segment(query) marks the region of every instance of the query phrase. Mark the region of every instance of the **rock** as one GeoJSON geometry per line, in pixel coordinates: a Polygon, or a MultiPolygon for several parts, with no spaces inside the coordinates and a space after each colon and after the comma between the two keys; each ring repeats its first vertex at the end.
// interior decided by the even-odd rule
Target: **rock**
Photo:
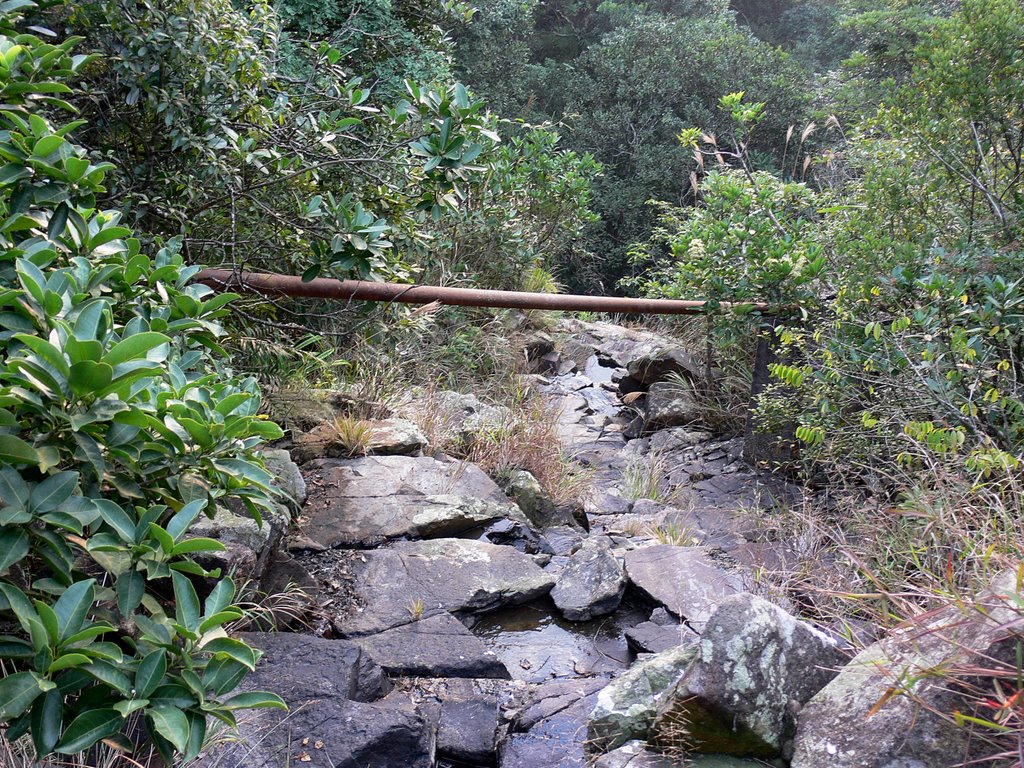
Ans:
{"type": "Polygon", "coordinates": [[[550,526],[569,525],[574,525],[574,520],[570,511],[557,507],[532,473],[525,471],[516,471],[509,476],[508,483],[509,492],[529,521],[538,528],[546,528],[550,526]]]}
{"type": "Polygon", "coordinates": [[[628,645],[635,653],[657,653],[683,645],[693,646],[697,644],[699,637],[692,629],[677,621],[671,625],[660,625],[651,621],[643,622],[634,627],[626,629],[624,634],[628,645]]]}
{"type": "Polygon", "coordinates": [[[485,678],[509,679],[509,672],[495,654],[491,651],[457,619],[447,613],[438,613],[374,635],[358,638],[353,641],[390,675],[430,677],[485,678]]]}
{"type": "Polygon", "coordinates": [[[371,434],[365,452],[370,455],[397,455],[418,456],[427,445],[429,441],[420,428],[413,422],[403,419],[392,418],[383,420],[366,422],[371,434]]]}
{"type": "Polygon", "coordinates": [[[742,582],[738,574],[722,570],[701,547],[687,547],[666,544],[639,548],[625,554],[625,566],[628,578],[639,590],[683,620],[696,631],[700,632],[717,605],[727,597],[742,591],[742,582]]]}
{"type": "Polygon", "coordinates": [[[604,362],[629,371],[630,376],[646,384],[653,382],[673,371],[684,373],[692,377],[699,377],[702,372],[696,360],[677,342],[665,336],[638,329],[631,329],[605,322],[586,322],[572,320],[562,323],[565,329],[576,335],[578,343],[588,346],[604,362]]]}
{"type": "Polygon", "coordinates": [[[410,611],[415,601],[421,601],[427,616],[442,610],[453,612],[483,612],[503,606],[524,603],[547,594],[556,580],[536,565],[530,557],[508,547],[461,539],[435,539],[430,541],[397,542],[387,549],[360,552],[353,574],[352,592],[357,606],[334,618],[335,629],[343,636],[359,636],[383,631],[410,622],[410,611]]]}
{"type": "Polygon", "coordinates": [[[290,545],[294,549],[325,549],[337,546],[374,546],[390,538],[448,536],[519,513],[494,483],[474,465],[422,457],[387,456],[338,461],[317,461],[310,476],[310,492],[298,530],[290,545]]]}
{"type": "Polygon", "coordinates": [[[658,712],[665,697],[698,656],[696,647],[678,647],[663,652],[647,659],[635,662],[628,670],[601,691],[590,715],[587,730],[589,742],[594,751],[609,751],[633,739],[645,739],[653,726],[658,712]]]}
{"type": "Polygon", "coordinates": [[[188,531],[187,538],[211,538],[220,541],[227,549],[222,552],[205,552],[196,557],[197,562],[209,569],[218,568],[233,570],[239,579],[259,579],[278,544],[289,517],[287,510],[278,507],[276,512],[264,511],[262,524],[258,523],[239,503],[235,508],[218,507],[213,517],[200,516],[188,531]]]}
{"type": "Polygon", "coordinates": [[[676,768],[680,763],[665,755],[659,754],[648,749],[646,742],[635,740],[629,742],[601,757],[593,764],[593,768],[676,768]]]}
{"type": "Polygon", "coordinates": [[[664,701],[655,726],[655,742],[668,747],[684,743],[693,751],[767,758],[792,755],[792,741],[796,728],[794,713],[833,678],[847,658],[830,637],[761,598],[745,593],[724,599],[703,630],[700,641],[700,658],[664,701]]]}
{"type": "Polygon", "coordinates": [[[551,595],[556,605],[566,618],[573,621],[585,621],[611,613],[618,607],[626,585],[625,571],[619,560],[611,554],[609,540],[605,537],[594,536],[586,539],[580,549],[570,556],[568,563],[560,575],[551,595]]]}
{"type": "Polygon", "coordinates": [[[236,636],[263,652],[257,672],[245,679],[253,684],[260,682],[289,702],[303,698],[340,698],[363,702],[371,702],[380,699],[389,692],[391,687],[381,667],[357,644],[343,640],[331,640],[302,634],[279,632],[242,632],[236,636]]]}
{"type": "Polygon", "coordinates": [[[585,768],[588,764],[586,748],[586,726],[588,714],[594,707],[598,692],[607,682],[596,678],[544,683],[532,689],[528,699],[512,724],[512,732],[499,749],[499,768],[585,768]]]}
{"type": "Polygon", "coordinates": [[[589,516],[606,515],[620,515],[629,513],[633,502],[622,497],[616,488],[593,490],[584,501],[584,510],[589,516]]]}
{"type": "Polygon", "coordinates": [[[307,488],[303,475],[287,450],[265,448],[261,454],[267,469],[274,477],[275,486],[285,494],[289,506],[297,512],[305,502],[307,495],[307,488]]]}
{"type": "Polygon", "coordinates": [[[429,768],[433,765],[435,730],[427,717],[374,702],[386,694],[389,684],[381,669],[355,643],[282,633],[242,633],[240,637],[264,652],[255,672],[246,677],[239,690],[274,690],[289,704],[289,711],[260,709],[241,713],[235,739],[213,739],[195,764],[199,768],[243,765],[247,768],[279,768],[283,765],[308,765],[318,768],[391,768],[398,765],[414,768],[429,768]]]}
{"type": "Polygon", "coordinates": [[[347,437],[339,431],[338,421],[330,421],[321,423],[309,431],[295,436],[292,451],[296,461],[303,463],[325,458],[349,458],[360,454],[418,456],[429,441],[416,423],[403,419],[392,418],[383,420],[361,420],[354,423],[361,434],[359,442],[347,437]]]}
{"type": "Polygon", "coordinates": [[[702,376],[702,370],[695,357],[675,346],[665,346],[647,351],[630,361],[627,366],[629,376],[642,384],[649,385],[662,381],[671,374],[678,374],[695,380],[702,376]]]}
{"type": "Polygon", "coordinates": [[[437,742],[437,751],[439,756],[478,765],[491,765],[494,761],[498,724],[498,700],[496,695],[480,693],[469,697],[445,698],[442,703],[437,742]]]}
{"type": "Polygon", "coordinates": [[[540,539],[540,547],[542,551],[552,555],[568,555],[580,547],[584,540],[584,534],[577,528],[566,526],[555,526],[546,529],[540,539]]]}
{"type": "MultiPolygon", "coordinates": [[[[450,391],[443,391],[437,395],[436,400],[431,406],[441,412],[441,419],[448,433],[447,437],[459,440],[469,446],[477,434],[497,431],[514,420],[512,412],[508,407],[491,405],[483,402],[473,395],[450,391]]],[[[406,410],[410,414],[423,413],[423,406],[413,402],[406,410]]]]}
{"type": "Polygon", "coordinates": [[[680,382],[657,382],[651,385],[646,397],[644,417],[646,430],[657,430],[696,423],[701,419],[701,408],[695,398],[691,387],[680,382]]]}
{"type": "Polygon", "coordinates": [[[1015,570],[1001,573],[977,600],[962,606],[953,604],[921,619],[917,624],[895,632],[859,653],[835,678],[809,701],[799,714],[792,768],[920,768],[940,768],[981,758],[985,747],[969,727],[960,727],[951,722],[948,714],[957,711],[972,714],[971,704],[963,700],[940,670],[990,668],[1001,662],[1015,677],[1019,644],[1020,594],[1015,570]],[[912,695],[892,695],[893,687],[905,681],[912,695]],[[944,718],[933,712],[947,713],[944,718]]]}
{"type": "Polygon", "coordinates": [[[685,427],[672,427],[660,430],[651,435],[649,443],[649,449],[662,454],[687,449],[712,440],[712,434],[708,432],[689,429],[685,427]]]}
{"type": "Polygon", "coordinates": [[[312,768],[428,768],[434,767],[436,730],[430,719],[421,714],[386,705],[364,704],[337,698],[292,700],[288,713],[277,710],[253,710],[240,716],[237,733],[230,738],[215,740],[192,765],[196,768],[223,768],[227,766],[243,766],[247,768],[280,768],[284,766],[308,766],[312,768]]]}

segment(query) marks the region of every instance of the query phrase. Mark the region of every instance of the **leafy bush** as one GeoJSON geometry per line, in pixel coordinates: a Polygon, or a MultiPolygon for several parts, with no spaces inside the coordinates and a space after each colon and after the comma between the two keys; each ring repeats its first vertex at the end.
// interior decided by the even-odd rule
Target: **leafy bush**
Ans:
{"type": "Polygon", "coordinates": [[[223,549],[217,541],[187,537],[192,521],[235,498],[257,519],[274,504],[271,480],[255,453],[263,441],[281,436],[280,428],[258,416],[259,394],[253,381],[236,379],[220,364],[219,323],[231,298],[188,283],[199,267],[184,267],[177,239],[166,243],[151,258],[115,213],[94,208],[110,164],[97,164],[70,138],[81,122],[55,124],[46,116],[68,111],[68,84],[91,60],[72,53],[76,38],[56,45],[16,30],[18,2],[0,9],[0,333],[0,632],[0,659],[11,660],[16,671],[0,680],[0,721],[8,722],[8,740],[30,731],[38,755],[79,752],[109,737],[120,743],[139,717],[161,753],[195,756],[204,741],[208,715],[232,724],[236,708],[284,705],[273,694],[247,693],[225,698],[257,661],[257,651],[226,635],[223,625],[240,617],[231,580],[223,577],[201,602],[190,576],[217,578],[193,562],[191,554],[223,549]]]}

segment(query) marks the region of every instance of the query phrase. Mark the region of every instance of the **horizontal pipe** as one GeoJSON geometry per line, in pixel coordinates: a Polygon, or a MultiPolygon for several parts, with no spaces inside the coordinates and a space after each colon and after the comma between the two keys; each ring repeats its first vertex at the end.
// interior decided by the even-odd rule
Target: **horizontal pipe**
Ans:
{"type": "MultiPolygon", "coordinates": [[[[586,311],[631,314],[658,314],[681,315],[700,313],[707,302],[677,300],[538,293],[413,285],[316,278],[305,282],[299,276],[234,271],[226,269],[207,269],[198,273],[193,280],[220,291],[229,290],[269,295],[327,299],[426,304],[434,302],[450,305],[481,307],[568,311],[586,311]]],[[[747,305],[757,309],[767,309],[765,305],[747,305]]]]}

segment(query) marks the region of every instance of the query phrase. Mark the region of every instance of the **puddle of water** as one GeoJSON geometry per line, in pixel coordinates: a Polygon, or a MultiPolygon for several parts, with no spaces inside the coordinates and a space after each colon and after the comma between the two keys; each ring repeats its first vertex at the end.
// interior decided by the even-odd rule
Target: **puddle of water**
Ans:
{"type": "Polygon", "coordinates": [[[613,373],[617,368],[602,364],[597,356],[591,356],[585,361],[583,374],[597,385],[607,382],[611,382],[613,373]]]}
{"type": "Polygon", "coordinates": [[[645,611],[637,609],[621,609],[613,615],[582,623],[570,622],[562,618],[553,604],[549,600],[522,606],[516,606],[486,614],[474,626],[473,631],[505,664],[514,679],[532,682],[609,674],[626,668],[632,660],[624,635],[624,630],[646,619],[645,611]]]}

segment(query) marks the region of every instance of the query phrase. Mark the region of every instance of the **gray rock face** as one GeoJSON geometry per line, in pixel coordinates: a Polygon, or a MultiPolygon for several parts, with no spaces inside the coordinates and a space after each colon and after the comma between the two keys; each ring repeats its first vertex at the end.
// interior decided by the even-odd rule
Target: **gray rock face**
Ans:
{"type": "Polygon", "coordinates": [[[278,768],[282,765],[309,765],[318,768],[389,768],[396,765],[423,768],[433,766],[435,733],[430,721],[419,714],[368,702],[383,696],[389,686],[382,672],[361,649],[351,643],[282,633],[243,633],[242,638],[265,652],[255,671],[243,681],[242,690],[274,690],[288,703],[291,711],[253,710],[240,715],[237,739],[215,740],[195,765],[204,768],[243,765],[247,768],[278,768]]]}
{"type": "Polygon", "coordinates": [[[498,696],[481,693],[470,697],[447,698],[442,703],[436,750],[440,756],[475,764],[493,764],[498,724],[498,696]]]}
{"type": "Polygon", "coordinates": [[[928,710],[950,713],[959,709],[969,714],[971,708],[950,690],[949,682],[926,671],[978,664],[989,667],[995,658],[1016,669],[1017,642],[1006,627],[1019,618],[1019,609],[1012,607],[1019,596],[1015,572],[1006,572],[996,578],[988,591],[971,606],[945,608],[917,626],[900,631],[862,651],[799,712],[793,768],[816,768],[825,764],[833,768],[943,768],[982,756],[971,752],[982,748],[966,728],[959,728],[928,710]],[[894,695],[868,718],[868,714],[898,680],[913,680],[912,695],[894,695]]]}
{"type": "Polygon", "coordinates": [[[195,559],[206,568],[220,568],[233,571],[239,579],[259,579],[278,545],[289,518],[287,510],[283,507],[275,507],[276,511],[272,513],[264,512],[261,525],[241,505],[232,503],[229,508],[219,507],[213,517],[200,516],[188,531],[188,537],[210,538],[218,540],[227,547],[225,551],[202,553],[195,559]]]}
{"type": "Polygon", "coordinates": [[[605,685],[605,681],[596,679],[582,679],[571,681],[560,681],[541,684],[532,690],[527,701],[513,723],[513,732],[501,746],[498,763],[501,768],[584,768],[589,764],[586,746],[587,731],[586,726],[588,715],[594,706],[599,690],[605,685]]]}
{"type": "Polygon", "coordinates": [[[668,757],[649,750],[646,742],[635,740],[629,742],[601,757],[595,762],[593,768],[676,768],[678,762],[668,757]]]}
{"type": "Polygon", "coordinates": [[[509,679],[508,671],[496,655],[492,652],[455,617],[445,612],[426,617],[378,634],[357,638],[353,642],[366,651],[375,662],[391,675],[431,677],[486,678],[509,679]]]}
{"type": "Polygon", "coordinates": [[[456,462],[444,462],[428,457],[389,456],[319,462],[310,477],[310,491],[297,534],[290,543],[291,548],[320,550],[340,546],[374,546],[390,538],[447,536],[509,516],[516,517],[519,513],[494,483],[475,466],[456,462]]]}
{"type": "Polygon", "coordinates": [[[611,613],[618,607],[626,585],[625,571],[621,563],[610,551],[610,543],[607,538],[597,536],[586,539],[580,549],[571,555],[551,594],[556,605],[566,618],[573,621],[585,621],[611,613]]]}
{"type": "Polygon", "coordinates": [[[625,568],[630,581],[646,595],[685,621],[695,630],[700,631],[718,604],[727,597],[742,591],[742,581],[738,575],[720,568],[700,547],[681,547],[667,544],[640,548],[625,554],[625,568]]]}
{"type": "Polygon", "coordinates": [[[305,481],[297,465],[292,459],[290,453],[283,449],[264,449],[261,454],[267,469],[274,477],[276,486],[286,495],[288,505],[297,511],[305,503],[307,496],[307,489],[305,481]]]}
{"type": "Polygon", "coordinates": [[[769,758],[792,755],[792,740],[795,733],[795,712],[834,677],[847,659],[833,639],[763,599],[746,593],[724,599],[703,630],[700,642],[700,658],[662,704],[655,728],[655,740],[671,746],[685,733],[685,741],[693,751],[769,758]]]}
{"type": "Polygon", "coordinates": [[[367,422],[370,431],[370,435],[366,452],[371,455],[398,455],[415,456],[419,455],[428,443],[428,439],[416,424],[408,420],[394,418],[367,422]]]}
{"type": "Polygon", "coordinates": [[[658,430],[669,427],[676,427],[696,423],[701,419],[701,410],[690,387],[679,382],[655,382],[648,390],[645,407],[645,425],[647,430],[658,430]]]}
{"type": "Polygon", "coordinates": [[[358,606],[334,618],[335,629],[343,636],[368,635],[410,622],[410,609],[414,601],[421,601],[428,616],[441,609],[451,612],[482,612],[503,606],[527,602],[547,594],[554,585],[554,578],[535,564],[532,558],[509,547],[462,539],[437,539],[427,541],[399,542],[386,549],[360,552],[360,561],[353,573],[353,593],[358,606]]]}
{"type": "Polygon", "coordinates": [[[542,529],[553,526],[574,525],[574,521],[570,511],[558,508],[533,474],[526,471],[515,471],[509,478],[509,492],[532,525],[542,529]]]}
{"type": "Polygon", "coordinates": [[[601,691],[590,715],[587,730],[590,745],[594,751],[609,751],[633,739],[644,739],[648,736],[663,701],[698,656],[697,648],[691,647],[677,647],[635,663],[624,673],[601,691]]]}
{"type": "Polygon", "coordinates": [[[660,625],[648,620],[624,631],[628,646],[636,652],[645,653],[657,653],[683,645],[692,646],[697,644],[699,637],[695,632],[683,624],[677,622],[673,625],[660,625]]]}
{"type": "Polygon", "coordinates": [[[696,377],[701,374],[699,364],[677,342],[667,337],[647,331],[626,328],[609,323],[601,322],[588,323],[574,320],[563,323],[565,327],[577,335],[579,342],[589,347],[603,360],[628,370],[631,377],[645,384],[651,383],[674,371],[696,377]]]}

